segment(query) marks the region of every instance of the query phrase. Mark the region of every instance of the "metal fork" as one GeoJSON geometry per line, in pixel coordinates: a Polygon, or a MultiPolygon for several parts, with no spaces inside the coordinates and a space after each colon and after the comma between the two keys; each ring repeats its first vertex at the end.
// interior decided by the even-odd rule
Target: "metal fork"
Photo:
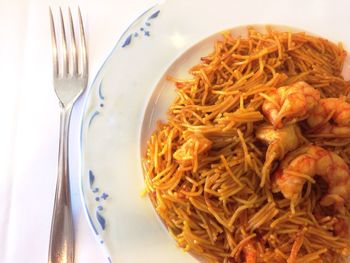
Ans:
{"type": "Polygon", "coordinates": [[[74,234],[70,194],[69,175],[68,152],[68,135],[71,111],[75,102],[85,89],[87,85],[88,75],[88,58],[86,48],[86,43],[84,29],[80,9],[78,8],[79,31],[75,29],[70,8],[68,10],[68,30],[65,27],[65,23],[63,17],[62,9],[59,7],[59,20],[56,24],[60,26],[56,28],[51,8],[49,11],[51,26],[53,62],[53,80],[54,88],[58,98],[61,109],[60,120],[60,134],[59,145],[58,168],[58,174],[55,197],[51,229],[48,262],[53,263],[74,262],[74,234]]]}

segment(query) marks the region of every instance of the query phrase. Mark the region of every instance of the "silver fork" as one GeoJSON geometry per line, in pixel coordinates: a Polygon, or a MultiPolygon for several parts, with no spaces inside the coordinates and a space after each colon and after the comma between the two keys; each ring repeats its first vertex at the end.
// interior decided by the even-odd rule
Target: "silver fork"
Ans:
{"type": "Polygon", "coordinates": [[[59,27],[55,29],[55,24],[51,8],[49,11],[50,17],[52,42],[53,64],[53,76],[54,88],[58,98],[61,109],[60,120],[60,134],[59,145],[58,168],[58,174],[55,197],[51,229],[49,249],[48,262],[53,263],[74,262],[74,233],[70,195],[68,154],[68,135],[71,111],[75,102],[85,89],[87,85],[88,75],[88,60],[84,30],[80,9],[78,9],[79,30],[75,31],[70,7],[68,10],[69,30],[66,30],[61,7],[59,10],[59,27]]]}

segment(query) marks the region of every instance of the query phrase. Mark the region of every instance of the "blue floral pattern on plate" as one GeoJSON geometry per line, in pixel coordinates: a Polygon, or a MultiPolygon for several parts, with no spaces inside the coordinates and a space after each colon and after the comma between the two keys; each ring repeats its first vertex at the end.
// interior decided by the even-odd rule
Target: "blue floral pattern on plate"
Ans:
{"type": "MultiPolygon", "coordinates": [[[[140,30],[130,34],[124,41],[122,45],[122,49],[128,46],[132,43],[133,38],[137,38],[143,34],[144,36],[149,37],[150,33],[151,21],[158,17],[160,13],[160,10],[157,10],[148,17],[146,19],[143,24],[139,29],[140,30]]],[[[99,188],[94,186],[95,176],[92,170],[89,170],[89,180],[91,192],[95,194],[95,202],[101,203],[106,200],[110,196],[106,193],[104,191],[101,195],[99,194],[100,190],[99,188]]],[[[102,230],[106,230],[106,220],[103,215],[102,212],[104,208],[102,204],[97,206],[95,215],[98,222],[102,230]]],[[[105,107],[103,102],[105,98],[102,92],[103,84],[103,80],[101,80],[98,90],[98,96],[100,100],[99,106],[101,108],[105,107]]],[[[94,120],[100,113],[100,109],[93,111],[90,118],[88,126],[90,127],[94,120]]],[[[98,234],[96,227],[92,224],[94,229],[95,233],[98,234]]],[[[102,244],[105,242],[101,239],[100,243],[102,244]]],[[[92,223],[92,219],[90,222],[92,223]]],[[[88,216],[91,217],[91,215],[88,216]]]]}
{"type": "Polygon", "coordinates": [[[158,17],[160,12],[160,10],[158,10],[155,12],[146,19],[143,26],[138,29],[140,30],[130,34],[129,34],[125,40],[122,45],[122,48],[124,48],[128,46],[132,43],[133,38],[136,38],[143,35],[147,37],[151,36],[150,35],[151,20],[152,20],[158,17]]]}
{"type": "Polygon", "coordinates": [[[103,201],[105,201],[109,196],[108,194],[104,192],[101,195],[99,187],[95,187],[94,183],[95,181],[95,176],[93,172],[94,171],[89,170],[89,178],[90,188],[92,192],[95,196],[95,201],[99,203],[99,204],[96,208],[96,218],[99,223],[102,230],[105,230],[106,226],[106,221],[103,215],[102,216],[103,206],[103,201]]]}

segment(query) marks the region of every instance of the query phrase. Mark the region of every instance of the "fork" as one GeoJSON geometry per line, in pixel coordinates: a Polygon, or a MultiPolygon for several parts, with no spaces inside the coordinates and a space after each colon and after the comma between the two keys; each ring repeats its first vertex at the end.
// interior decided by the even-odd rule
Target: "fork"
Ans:
{"type": "Polygon", "coordinates": [[[58,98],[61,110],[60,117],[60,132],[58,162],[58,174],[56,188],[54,205],[51,228],[49,250],[48,263],[69,263],[74,261],[74,233],[72,212],[70,196],[68,153],[68,140],[70,117],[73,106],[76,101],[86,88],[88,79],[88,58],[86,48],[86,43],[84,29],[80,9],[78,7],[78,16],[79,30],[75,31],[70,7],[68,10],[69,30],[66,30],[62,9],[59,7],[59,21],[60,26],[56,29],[51,7],[49,12],[51,27],[52,48],[53,60],[53,82],[55,91],[58,98]]]}

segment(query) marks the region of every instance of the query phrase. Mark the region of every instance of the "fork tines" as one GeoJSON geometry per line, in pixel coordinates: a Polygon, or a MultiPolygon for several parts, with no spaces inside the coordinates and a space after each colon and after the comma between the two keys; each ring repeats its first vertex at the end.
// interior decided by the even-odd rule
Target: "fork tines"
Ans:
{"type": "Polygon", "coordinates": [[[51,32],[52,39],[53,59],[53,72],[55,77],[71,75],[70,76],[84,75],[87,74],[87,62],[86,43],[85,36],[82,19],[80,8],[78,6],[78,20],[79,28],[74,29],[74,25],[71,11],[68,7],[69,25],[65,25],[63,17],[62,7],[59,7],[59,16],[58,23],[56,23],[60,25],[55,25],[52,10],[50,6],[49,14],[50,12],[51,32]],[[59,40],[56,35],[60,35],[61,37],[59,40]],[[61,59],[57,59],[59,55],[61,59]]]}

